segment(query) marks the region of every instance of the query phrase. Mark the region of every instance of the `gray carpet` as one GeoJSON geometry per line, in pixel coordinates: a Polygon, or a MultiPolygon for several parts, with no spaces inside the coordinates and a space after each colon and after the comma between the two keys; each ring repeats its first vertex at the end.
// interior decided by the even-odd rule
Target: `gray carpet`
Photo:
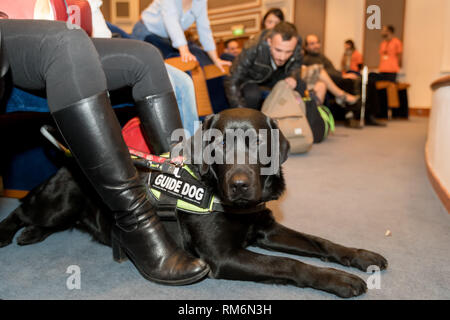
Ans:
{"type": "MultiPolygon", "coordinates": [[[[413,118],[409,121],[392,121],[387,128],[376,128],[368,127],[361,131],[338,127],[335,134],[323,143],[314,146],[308,155],[291,156],[284,167],[288,190],[281,200],[268,205],[273,209],[278,220],[289,227],[326,238],[344,245],[369,249],[381,253],[389,260],[389,268],[380,275],[380,289],[373,289],[357,299],[450,299],[450,217],[435,194],[427,178],[424,157],[427,123],[426,118],[413,118]],[[391,237],[384,236],[387,230],[391,231],[391,237]]],[[[142,278],[130,262],[119,264],[112,261],[111,249],[91,241],[88,235],[75,231],[52,235],[42,243],[21,247],[14,243],[0,250],[0,298],[5,299],[247,299],[339,299],[333,295],[311,289],[302,289],[291,286],[271,285],[240,281],[206,280],[190,286],[172,287],[150,283],[142,278]],[[81,288],[69,290],[65,284],[70,274],[65,271],[72,265],[79,266],[81,273],[81,288]]],[[[310,258],[297,257],[302,261],[320,266],[327,266],[351,272],[368,281],[370,274],[310,258]]],[[[2,198],[0,202],[0,219],[4,218],[17,204],[16,200],[2,198]]],[[[251,249],[260,252],[267,252],[259,249],[251,249]]]]}

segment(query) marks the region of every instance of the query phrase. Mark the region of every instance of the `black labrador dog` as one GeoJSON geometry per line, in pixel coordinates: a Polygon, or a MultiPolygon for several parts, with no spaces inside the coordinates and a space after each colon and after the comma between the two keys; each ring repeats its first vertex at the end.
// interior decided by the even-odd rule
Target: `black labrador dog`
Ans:
{"type": "MultiPolygon", "coordinates": [[[[237,149],[226,137],[217,145],[230,146],[245,157],[244,163],[229,162],[195,165],[202,181],[221,199],[224,210],[207,214],[193,214],[177,209],[176,222],[164,222],[170,233],[184,249],[207,262],[211,268],[210,278],[242,280],[310,287],[329,292],[341,297],[355,297],[367,291],[366,282],[354,275],[334,269],[312,266],[290,258],[265,255],[250,251],[245,248],[251,246],[303,256],[316,257],[365,271],[373,264],[382,270],[387,267],[387,260],[380,255],[366,250],[345,247],[321,238],[294,231],[276,222],[270,210],[264,207],[264,203],[279,198],[285,187],[281,165],[288,157],[289,143],[279,131],[277,144],[268,141],[274,137],[259,135],[255,145],[266,145],[272,160],[279,163],[272,174],[260,174],[269,164],[262,165],[259,160],[250,164],[248,141],[237,149]],[[275,145],[277,150],[269,150],[275,145]]],[[[9,244],[18,230],[25,227],[17,241],[21,246],[41,241],[54,232],[74,228],[86,231],[96,240],[111,247],[110,231],[113,223],[112,215],[97,197],[92,188],[77,170],[69,170],[63,167],[54,176],[31,192],[22,201],[21,206],[0,223],[0,247],[9,244]]],[[[227,130],[267,129],[278,129],[275,122],[258,111],[247,109],[229,109],[206,119],[202,130],[213,129],[224,134],[227,130]]],[[[227,157],[226,152],[215,157],[227,157]]],[[[142,172],[143,180],[148,176],[142,172]]]]}

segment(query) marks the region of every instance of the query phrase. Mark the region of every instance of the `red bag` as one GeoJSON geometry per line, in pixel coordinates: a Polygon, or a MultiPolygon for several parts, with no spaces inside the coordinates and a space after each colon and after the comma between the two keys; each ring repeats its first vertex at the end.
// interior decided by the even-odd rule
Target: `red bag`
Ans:
{"type": "Polygon", "coordinates": [[[144,153],[151,154],[150,150],[145,141],[140,124],[139,118],[135,117],[128,121],[122,130],[122,134],[125,142],[128,147],[144,153]]]}
{"type": "Polygon", "coordinates": [[[66,7],[76,6],[77,10],[71,10],[69,13],[71,18],[69,22],[74,24],[78,24],[81,28],[85,30],[88,35],[91,36],[93,28],[92,25],[92,14],[90,6],[88,1],[84,0],[50,0],[54,11],[55,16],[55,20],[62,21],[67,21],[69,17],[67,13],[68,8],[66,7]],[[77,11],[79,8],[79,16],[77,11]]]}

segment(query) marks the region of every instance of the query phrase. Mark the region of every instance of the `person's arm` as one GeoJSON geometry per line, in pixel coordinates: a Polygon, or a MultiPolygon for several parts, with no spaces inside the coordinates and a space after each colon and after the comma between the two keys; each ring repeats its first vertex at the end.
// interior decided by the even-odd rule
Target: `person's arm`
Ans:
{"type": "Polygon", "coordinates": [[[212,51],[207,51],[208,54],[211,59],[216,66],[223,72],[225,72],[225,69],[224,71],[223,66],[231,66],[231,62],[229,61],[223,60],[220,58],[219,58],[216,50],[210,50],[212,51]]]}
{"type": "Polygon", "coordinates": [[[207,1],[201,1],[201,3],[194,2],[193,4],[199,7],[194,8],[196,17],[196,26],[200,42],[204,50],[206,51],[213,62],[223,73],[224,71],[223,66],[230,66],[231,62],[220,59],[217,53],[216,48],[215,42],[213,37],[208,16],[207,5],[207,1]]]}
{"type": "Polygon", "coordinates": [[[342,56],[341,61],[341,69],[342,71],[346,71],[345,69],[346,65],[345,60],[346,62],[346,55],[345,52],[342,56]]]}
{"type": "Polygon", "coordinates": [[[103,15],[100,9],[102,2],[101,0],[88,0],[91,9],[92,19],[92,37],[97,38],[112,38],[112,34],[108,27],[106,23],[103,15]]]}
{"type": "Polygon", "coordinates": [[[330,76],[335,77],[341,77],[342,76],[340,72],[336,70],[336,69],[333,64],[328,58],[324,56],[324,68],[330,76]]]}
{"type": "Polygon", "coordinates": [[[185,62],[192,61],[196,61],[195,56],[189,51],[186,38],[183,30],[180,24],[179,19],[179,15],[175,0],[166,0],[162,1],[161,0],[162,17],[165,28],[174,48],[177,48],[180,52],[181,59],[185,62]]]}
{"type": "Polygon", "coordinates": [[[50,6],[49,0],[38,0],[35,2],[34,13],[34,19],[45,20],[53,20],[53,13],[50,6]]]}
{"type": "Polygon", "coordinates": [[[253,65],[253,61],[255,60],[256,56],[256,46],[253,46],[243,50],[239,56],[235,59],[230,69],[230,76],[225,79],[225,90],[227,98],[231,108],[241,107],[245,107],[245,102],[242,96],[240,87],[245,80],[250,78],[248,74],[253,65]]]}
{"type": "MultiPolygon", "coordinates": [[[[301,70],[303,62],[303,55],[299,46],[294,53],[293,55],[294,61],[291,63],[287,72],[290,75],[285,79],[289,86],[293,89],[297,87],[297,83],[302,80],[301,79],[301,70]]],[[[299,38],[299,43],[301,43],[301,38],[299,38]]]]}
{"type": "Polygon", "coordinates": [[[361,70],[364,63],[363,61],[363,57],[361,53],[359,51],[355,51],[356,55],[355,53],[356,66],[357,65],[359,70],[357,71],[360,71],[361,70]]]}
{"type": "Polygon", "coordinates": [[[398,41],[398,45],[397,56],[400,69],[401,67],[402,69],[402,58],[403,48],[402,43],[399,39],[398,41]]]}

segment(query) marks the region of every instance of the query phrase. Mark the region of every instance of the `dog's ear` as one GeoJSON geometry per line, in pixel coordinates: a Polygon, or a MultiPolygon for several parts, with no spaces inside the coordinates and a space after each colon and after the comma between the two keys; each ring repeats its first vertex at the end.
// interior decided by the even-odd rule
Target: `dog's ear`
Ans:
{"type": "Polygon", "coordinates": [[[279,134],[279,157],[280,165],[286,161],[288,157],[290,148],[290,144],[288,140],[285,137],[279,128],[276,122],[276,121],[269,117],[267,117],[268,122],[271,129],[277,129],[279,134]]]}
{"type": "Polygon", "coordinates": [[[218,114],[217,116],[213,114],[206,117],[202,124],[196,131],[193,136],[192,136],[187,139],[182,141],[174,146],[171,150],[171,156],[174,160],[181,156],[184,158],[185,163],[196,165],[194,167],[201,176],[207,173],[209,169],[203,158],[203,150],[205,149],[207,142],[207,130],[211,129],[218,117],[218,114]]]}
{"type": "Polygon", "coordinates": [[[215,114],[211,114],[211,115],[206,116],[203,122],[202,123],[202,130],[205,131],[213,127],[214,124],[217,120],[219,116],[220,115],[215,114]]]}
{"type": "Polygon", "coordinates": [[[200,141],[199,138],[196,141],[196,143],[200,143],[201,140],[201,150],[202,150],[201,155],[202,159],[198,159],[200,160],[196,162],[199,163],[198,168],[199,174],[202,176],[206,175],[210,169],[210,165],[205,163],[204,158],[203,160],[203,149],[204,151],[208,142],[205,135],[206,131],[210,129],[214,128],[214,125],[220,116],[217,114],[212,114],[207,116],[203,122],[200,130],[202,137],[200,141]]]}

